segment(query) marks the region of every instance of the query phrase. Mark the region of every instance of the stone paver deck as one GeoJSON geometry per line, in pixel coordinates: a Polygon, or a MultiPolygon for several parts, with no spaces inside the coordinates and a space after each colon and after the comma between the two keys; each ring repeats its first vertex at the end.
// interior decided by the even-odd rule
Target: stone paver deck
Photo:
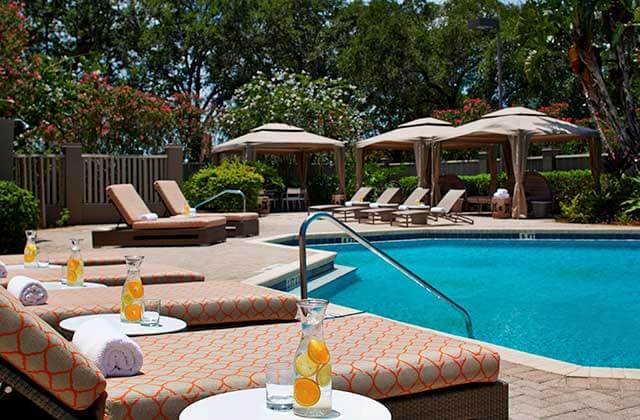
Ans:
{"type": "MultiPolygon", "coordinates": [[[[564,419],[598,418],[607,419],[640,419],[640,379],[621,379],[566,376],[512,362],[503,357],[501,379],[510,384],[510,417],[514,419],[536,419],[541,418],[564,419]]],[[[242,281],[265,272],[265,268],[297,262],[297,249],[261,244],[259,239],[286,234],[295,234],[307,213],[272,214],[260,220],[261,235],[257,238],[230,238],[224,243],[206,247],[164,247],[126,248],[126,253],[144,255],[147,261],[168,264],[203,272],[209,281],[242,281]]],[[[640,227],[565,224],[549,220],[498,220],[487,217],[475,217],[475,225],[460,224],[456,225],[443,221],[429,229],[478,230],[496,229],[501,230],[607,230],[640,232],[640,227]]],[[[43,230],[38,231],[41,253],[67,252],[69,238],[84,238],[84,248],[89,248],[91,230],[108,226],[77,226],[64,228],[43,230]]],[[[385,231],[402,229],[384,224],[371,225],[351,223],[359,231],[385,231]]],[[[310,228],[309,233],[331,232],[338,231],[325,221],[319,221],[310,228]]]]}

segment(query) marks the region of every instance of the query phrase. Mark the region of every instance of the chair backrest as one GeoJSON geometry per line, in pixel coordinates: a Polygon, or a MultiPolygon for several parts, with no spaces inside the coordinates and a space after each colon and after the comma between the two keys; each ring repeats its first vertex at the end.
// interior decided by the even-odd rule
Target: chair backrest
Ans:
{"type": "Polygon", "coordinates": [[[79,350],[39,317],[26,309],[18,300],[5,289],[0,286],[0,358],[31,382],[37,385],[65,406],[78,411],[84,410],[92,406],[104,392],[106,388],[106,380],[96,365],[82,354],[79,350]]]}
{"type": "Polygon", "coordinates": [[[441,175],[439,179],[439,186],[441,194],[445,194],[447,192],[451,189],[464,189],[466,188],[464,183],[457,175],[453,174],[447,174],[445,175],[441,175]]]}
{"type": "Polygon", "coordinates": [[[463,189],[450,189],[444,196],[440,201],[437,206],[444,209],[446,213],[449,213],[457,202],[457,201],[463,197],[466,191],[463,189]]]}
{"type": "Polygon", "coordinates": [[[170,215],[179,215],[183,213],[184,207],[189,205],[180,188],[177,182],[172,180],[159,180],[154,182],[154,187],[168,211],[170,215]]]}
{"type": "Polygon", "coordinates": [[[371,187],[360,187],[354,194],[351,199],[350,201],[355,202],[364,202],[369,194],[371,193],[372,189],[371,187]]]}
{"type": "Polygon", "coordinates": [[[419,202],[428,201],[424,199],[429,195],[430,189],[426,188],[418,187],[407,197],[403,204],[409,206],[415,206],[419,202]]]}
{"type": "MultiPolygon", "coordinates": [[[[528,201],[553,201],[553,191],[547,179],[539,173],[534,171],[530,171],[525,173],[524,183],[525,195],[528,201]]],[[[513,197],[514,181],[511,177],[506,183],[506,187],[513,197]]]]}
{"type": "Polygon", "coordinates": [[[380,195],[376,201],[376,203],[381,204],[386,204],[398,202],[400,199],[400,194],[401,192],[399,188],[391,187],[393,188],[388,188],[380,195]]]}
{"type": "Polygon", "coordinates": [[[131,226],[135,222],[141,220],[142,215],[146,214],[151,212],[135,189],[132,184],[116,184],[110,185],[106,188],[107,195],[123,218],[127,224],[131,226]]]}
{"type": "Polygon", "coordinates": [[[287,188],[286,192],[285,194],[287,198],[293,198],[304,197],[305,191],[303,188],[287,188]]]}

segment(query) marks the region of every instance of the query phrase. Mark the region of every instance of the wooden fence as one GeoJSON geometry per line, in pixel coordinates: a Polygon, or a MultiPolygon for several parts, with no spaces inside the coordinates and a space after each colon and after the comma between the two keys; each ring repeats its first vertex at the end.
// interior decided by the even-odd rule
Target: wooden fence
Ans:
{"type": "Polygon", "coordinates": [[[35,198],[39,200],[41,209],[40,214],[41,220],[44,226],[50,220],[57,215],[64,206],[65,196],[65,180],[63,155],[16,155],[14,158],[14,179],[17,185],[32,192],[35,198]]]}

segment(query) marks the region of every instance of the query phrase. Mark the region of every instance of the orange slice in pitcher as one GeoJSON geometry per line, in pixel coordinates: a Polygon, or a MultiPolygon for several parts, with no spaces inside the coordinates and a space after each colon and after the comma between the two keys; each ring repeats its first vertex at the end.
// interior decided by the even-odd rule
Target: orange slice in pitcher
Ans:
{"type": "Polygon", "coordinates": [[[129,293],[133,298],[138,299],[142,298],[144,294],[144,289],[142,283],[140,282],[134,281],[136,282],[131,282],[127,284],[126,288],[129,293]]]}
{"type": "Polygon", "coordinates": [[[315,374],[318,368],[318,365],[312,361],[309,357],[307,353],[302,353],[296,358],[295,362],[295,366],[296,372],[305,377],[309,377],[315,374]]]}
{"type": "Polygon", "coordinates": [[[312,380],[307,378],[299,378],[295,380],[294,387],[294,398],[296,402],[302,406],[306,406],[307,407],[312,406],[318,402],[320,398],[320,389],[318,385],[312,380]]]}
{"type": "Polygon", "coordinates": [[[308,346],[308,354],[312,361],[318,364],[323,364],[328,363],[330,359],[330,355],[327,347],[325,342],[320,340],[314,339],[310,339],[308,346]]]}
{"type": "Polygon", "coordinates": [[[128,321],[137,321],[141,319],[142,313],[141,306],[137,304],[130,304],[126,306],[125,307],[124,311],[125,317],[128,321]]]}

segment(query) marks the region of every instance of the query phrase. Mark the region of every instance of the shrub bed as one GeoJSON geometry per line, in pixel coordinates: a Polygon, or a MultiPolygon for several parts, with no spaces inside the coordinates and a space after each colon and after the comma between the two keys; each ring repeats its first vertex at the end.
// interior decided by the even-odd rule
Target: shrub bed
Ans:
{"type": "MultiPolygon", "coordinates": [[[[255,211],[258,206],[258,199],[260,191],[264,188],[264,179],[253,166],[238,160],[225,160],[220,166],[208,166],[196,172],[184,183],[183,190],[186,198],[193,205],[203,201],[226,189],[239,189],[245,194],[247,201],[247,209],[255,211]]],[[[204,206],[203,210],[222,212],[242,211],[242,199],[236,195],[226,194],[204,206]]]]}
{"type": "Polygon", "coordinates": [[[15,183],[6,181],[0,181],[0,239],[0,253],[4,254],[9,253],[22,253],[25,242],[25,230],[33,229],[37,228],[39,221],[39,203],[29,191],[18,187],[15,183]]]}

